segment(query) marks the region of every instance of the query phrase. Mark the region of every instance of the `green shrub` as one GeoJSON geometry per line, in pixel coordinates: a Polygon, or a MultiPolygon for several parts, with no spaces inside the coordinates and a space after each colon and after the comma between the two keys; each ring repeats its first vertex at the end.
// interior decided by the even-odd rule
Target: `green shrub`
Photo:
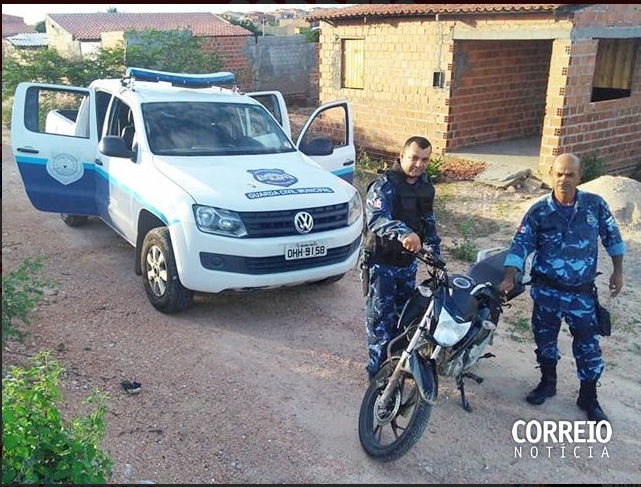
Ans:
{"type": "Polygon", "coordinates": [[[426,169],[428,176],[434,183],[439,178],[442,173],[442,167],[444,163],[444,158],[441,156],[437,158],[431,158],[427,168],[426,169]]]}
{"type": "Polygon", "coordinates": [[[25,259],[18,268],[6,275],[2,275],[2,341],[3,349],[8,339],[23,340],[26,334],[20,327],[29,324],[28,315],[38,304],[42,300],[43,290],[54,287],[53,281],[34,277],[35,274],[41,271],[45,256],[36,256],[38,257],[25,259]]]}
{"type": "Polygon", "coordinates": [[[366,171],[368,172],[377,173],[381,172],[385,170],[387,166],[385,162],[380,160],[372,159],[369,155],[364,148],[361,147],[358,152],[356,170],[366,171]]]}
{"type": "Polygon", "coordinates": [[[453,256],[458,259],[468,262],[474,262],[476,258],[479,249],[472,239],[473,226],[473,222],[471,219],[467,219],[460,227],[460,231],[463,238],[463,242],[460,242],[456,239],[453,240],[453,247],[450,249],[453,256]]]}
{"type": "Polygon", "coordinates": [[[592,151],[581,159],[582,169],[582,177],[581,182],[584,183],[590,181],[606,174],[606,164],[604,160],[600,158],[597,149],[592,151]]]}
{"type": "Polygon", "coordinates": [[[27,370],[12,366],[8,375],[2,379],[2,485],[19,483],[34,484],[68,484],[105,483],[112,473],[112,462],[108,455],[99,448],[105,429],[106,395],[95,390],[85,402],[96,406],[89,414],[65,421],[56,405],[63,398],[58,384],[62,369],[56,361],[49,358],[49,352],[40,352],[34,358],[34,365],[27,370]]]}

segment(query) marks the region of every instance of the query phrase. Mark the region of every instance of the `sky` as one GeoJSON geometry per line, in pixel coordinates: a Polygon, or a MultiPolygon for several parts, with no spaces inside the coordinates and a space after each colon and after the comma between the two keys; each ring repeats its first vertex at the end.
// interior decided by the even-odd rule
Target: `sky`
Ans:
{"type": "Polygon", "coordinates": [[[6,4],[2,3],[2,13],[23,17],[26,24],[31,25],[44,20],[45,14],[64,13],[88,13],[105,12],[111,7],[115,7],[120,13],[147,13],[210,12],[217,14],[230,10],[239,12],[256,11],[268,12],[280,8],[297,8],[310,9],[316,7],[326,7],[335,8],[349,5],[341,2],[323,2],[323,4],[310,3],[296,4],[256,1],[258,2],[229,3],[221,5],[205,4],[172,4],[166,5],[158,3],[148,5],[144,4],[6,4]]]}

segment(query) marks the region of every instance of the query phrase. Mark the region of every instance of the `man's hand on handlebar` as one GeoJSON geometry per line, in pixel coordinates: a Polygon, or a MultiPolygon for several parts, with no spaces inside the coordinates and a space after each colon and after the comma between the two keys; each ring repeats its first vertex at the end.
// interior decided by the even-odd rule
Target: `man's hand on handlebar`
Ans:
{"type": "Polygon", "coordinates": [[[516,276],[518,269],[514,267],[506,267],[504,273],[503,279],[499,285],[499,291],[506,297],[514,288],[516,284],[516,276]]]}
{"type": "Polygon", "coordinates": [[[413,253],[416,253],[420,251],[422,247],[421,241],[419,237],[416,233],[410,233],[410,234],[402,238],[401,241],[404,249],[413,253]]]}

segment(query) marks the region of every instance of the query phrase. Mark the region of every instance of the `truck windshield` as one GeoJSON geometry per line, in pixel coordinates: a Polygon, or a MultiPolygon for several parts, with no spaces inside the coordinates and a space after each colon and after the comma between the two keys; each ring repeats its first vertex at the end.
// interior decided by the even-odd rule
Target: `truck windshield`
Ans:
{"type": "Polygon", "coordinates": [[[246,155],[279,153],[295,151],[295,148],[282,129],[265,108],[260,105],[204,102],[156,102],[141,104],[146,133],[150,149],[154,154],[163,155],[198,156],[211,155],[246,155]]]}

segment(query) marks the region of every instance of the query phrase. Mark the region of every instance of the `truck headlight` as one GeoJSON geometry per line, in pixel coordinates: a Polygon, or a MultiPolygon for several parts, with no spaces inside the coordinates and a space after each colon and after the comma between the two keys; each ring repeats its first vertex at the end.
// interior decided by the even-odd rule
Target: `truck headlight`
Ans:
{"type": "Polygon", "coordinates": [[[355,222],[359,219],[362,213],[362,203],[360,193],[356,192],[350,201],[348,207],[348,215],[347,224],[350,225],[355,222]]]}
{"type": "Polygon", "coordinates": [[[194,205],[193,207],[196,225],[203,232],[238,238],[243,237],[247,235],[247,231],[240,217],[235,212],[223,209],[206,206],[194,205]]]}

